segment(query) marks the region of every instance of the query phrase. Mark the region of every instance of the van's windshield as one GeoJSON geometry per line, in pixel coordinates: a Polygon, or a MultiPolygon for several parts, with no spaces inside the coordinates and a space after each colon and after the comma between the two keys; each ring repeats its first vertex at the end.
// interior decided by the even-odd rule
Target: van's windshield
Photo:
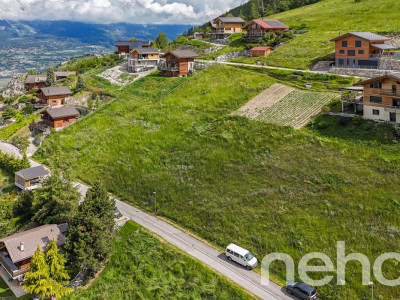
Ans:
{"type": "Polygon", "coordinates": [[[250,252],[249,252],[244,256],[246,260],[247,261],[251,261],[249,260],[253,259],[254,255],[250,252]]]}

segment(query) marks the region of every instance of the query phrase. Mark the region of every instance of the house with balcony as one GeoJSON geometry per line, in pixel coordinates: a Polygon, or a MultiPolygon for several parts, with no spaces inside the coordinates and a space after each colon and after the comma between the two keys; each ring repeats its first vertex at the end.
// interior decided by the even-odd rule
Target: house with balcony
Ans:
{"type": "Polygon", "coordinates": [[[77,118],[80,114],[75,107],[61,107],[57,108],[49,108],[42,112],[41,111],[42,119],[42,123],[47,126],[56,130],[59,130],[67,126],[76,122],[77,118]]]}
{"type": "Polygon", "coordinates": [[[195,60],[198,56],[196,53],[190,50],[174,50],[176,51],[171,51],[161,56],[166,60],[160,65],[159,69],[164,72],[165,76],[172,77],[179,77],[186,76],[195,69],[195,60]]]}
{"type": "Polygon", "coordinates": [[[24,191],[29,190],[33,190],[37,188],[40,188],[44,178],[49,174],[47,170],[42,166],[38,166],[34,167],[25,169],[15,172],[15,185],[24,191]]]}
{"type": "Polygon", "coordinates": [[[33,89],[38,89],[44,87],[45,87],[45,83],[47,79],[47,76],[45,75],[28,75],[25,81],[25,84],[29,92],[30,91],[33,89]]]}
{"type": "Polygon", "coordinates": [[[136,40],[134,41],[115,41],[115,46],[119,50],[117,50],[120,57],[128,57],[130,53],[133,49],[140,48],[152,47],[153,43],[150,41],[136,40]]]}
{"type": "Polygon", "coordinates": [[[243,37],[244,39],[249,40],[260,40],[268,33],[280,32],[284,31],[289,30],[290,27],[282,22],[278,20],[262,19],[254,19],[247,23],[243,28],[246,32],[246,33],[243,37]]]}
{"type": "Polygon", "coordinates": [[[378,68],[382,59],[395,57],[395,53],[392,52],[396,47],[386,43],[391,38],[369,32],[349,32],[330,41],[335,43],[335,67],[366,68],[378,68]]]}
{"type": "Polygon", "coordinates": [[[242,18],[238,17],[218,17],[210,23],[211,29],[210,35],[212,39],[225,39],[231,36],[232,34],[237,33],[242,33],[242,27],[245,22],[242,18]]]}
{"type": "Polygon", "coordinates": [[[57,86],[53,87],[43,87],[39,89],[39,92],[38,97],[40,100],[40,104],[43,106],[53,106],[64,105],[66,102],[68,98],[72,96],[72,93],[70,89],[66,86],[57,86]]]}
{"type": "Polygon", "coordinates": [[[58,247],[62,247],[66,241],[64,234],[67,230],[68,226],[67,224],[62,224],[58,225],[54,224],[48,224],[22,232],[0,239],[0,252],[1,274],[5,273],[8,277],[5,282],[8,284],[15,280],[19,282],[23,282],[24,276],[28,271],[31,259],[39,246],[42,252],[45,251],[49,242],[54,239],[56,242],[58,247]]]}
{"type": "Polygon", "coordinates": [[[359,82],[354,87],[361,87],[363,92],[362,102],[363,108],[363,115],[365,119],[389,122],[400,124],[400,73],[394,73],[387,75],[359,82]]]}
{"type": "Polygon", "coordinates": [[[128,58],[128,72],[141,72],[149,70],[157,67],[160,60],[160,56],[161,54],[159,50],[155,48],[151,47],[144,48],[137,48],[132,50],[128,58]]]}

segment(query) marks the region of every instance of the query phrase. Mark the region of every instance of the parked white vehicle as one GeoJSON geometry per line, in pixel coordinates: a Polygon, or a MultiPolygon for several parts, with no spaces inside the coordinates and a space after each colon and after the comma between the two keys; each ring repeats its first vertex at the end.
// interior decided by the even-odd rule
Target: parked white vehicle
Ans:
{"type": "Polygon", "coordinates": [[[254,268],[258,265],[258,261],[251,252],[239,246],[234,244],[231,244],[226,247],[226,251],[225,253],[228,259],[229,260],[234,261],[244,266],[248,269],[250,270],[254,268]]]}

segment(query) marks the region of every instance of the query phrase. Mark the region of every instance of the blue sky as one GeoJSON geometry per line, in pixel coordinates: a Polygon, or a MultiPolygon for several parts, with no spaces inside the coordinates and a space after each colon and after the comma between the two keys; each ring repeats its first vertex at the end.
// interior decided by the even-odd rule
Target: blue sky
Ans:
{"type": "Polygon", "coordinates": [[[222,13],[247,1],[248,0],[0,0],[0,19],[25,20],[39,19],[44,20],[71,20],[101,23],[122,22],[141,24],[147,24],[151,23],[162,24],[201,24],[217,16],[222,13]]]}

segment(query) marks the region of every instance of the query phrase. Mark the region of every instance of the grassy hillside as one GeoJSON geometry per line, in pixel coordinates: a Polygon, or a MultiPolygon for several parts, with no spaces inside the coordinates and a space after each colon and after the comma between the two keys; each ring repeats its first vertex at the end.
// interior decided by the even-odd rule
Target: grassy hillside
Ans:
{"type": "Polygon", "coordinates": [[[113,299],[119,300],[126,299],[224,299],[228,300],[235,299],[254,299],[244,291],[191,258],[155,238],[135,223],[130,221],[122,228],[115,243],[115,251],[105,269],[101,274],[87,290],[80,289],[64,299],[104,299],[108,300],[113,299]]]}
{"type": "Polygon", "coordinates": [[[238,61],[247,62],[254,62],[258,60],[265,60],[269,65],[292,68],[308,69],[315,62],[332,52],[334,48],[334,44],[329,42],[332,38],[350,31],[367,31],[385,33],[400,33],[400,2],[396,0],[363,0],[359,1],[349,0],[324,0],[320,2],[268,17],[281,20],[295,29],[306,26],[305,30],[309,30],[309,33],[297,37],[265,58],[241,59],[238,61]]]}
{"type": "MultiPolygon", "coordinates": [[[[70,168],[72,175],[90,183],[102,178],[112,193],[149,211],[153,210],[152,193],[156,191],[160,214],[174,221],[219,247],[234,242],[252,250],[260,258],[271,252],[284,252],[290,254],[297,263],[304,254],[314,251],[325,253],[336,261],[336,241],[346,241],[349,252],[361,252],[374,259],[385,251],[398,251],[400,234],[400,199],[396,188],[400,183],[399,145],[387,139],[384,143],[357,140],[349,141],[306,131],[298,131],[229,115],[277,80],[263,74],[217,64],[184,84],[167,97],[162,96],[187,79],[162,78],[154,75],[136,82],[120,91],[116,91],[118,99],[90,116],[46,140],[35,158],[47,163],[56,159],[70,168]]],[[[360,285],[360,272],[358,264],[348,264],[348,285],[339,287],[334,284],[318,289],[323,299],[361,299],[369,296],[369,289],[360,285]]],[[[400,295],[400,287],[390,288],[376,285],[376,295],[384,299],[397,299],[400,295]]],[[[388,262],[384,270],[388,276],[397,277],[396,265],[388,262]]],[[[273,273],[280,279],[285,278],[281,264],[273,264],[273,273]]],[[[100,80],[102,89],[112,88],[100,80]]],[[[90,82],[96,84],[94,76],[90,82]]]]}

